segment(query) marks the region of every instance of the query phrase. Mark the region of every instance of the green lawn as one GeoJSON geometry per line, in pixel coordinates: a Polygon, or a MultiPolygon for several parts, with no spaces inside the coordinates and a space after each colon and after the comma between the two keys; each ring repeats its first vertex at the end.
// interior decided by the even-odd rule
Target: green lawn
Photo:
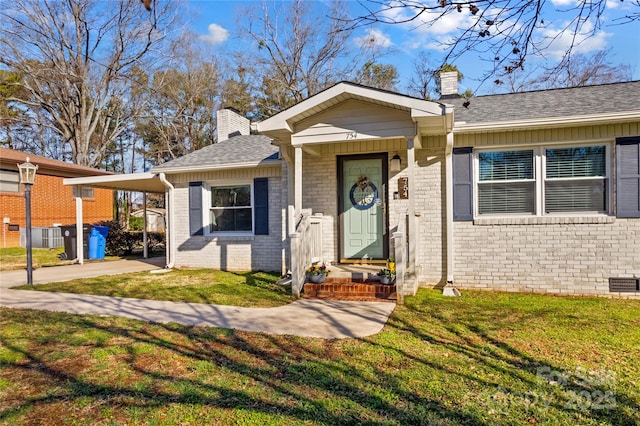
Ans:
{"type": "Polygon", "coordinates": [[[369,338],[333,340],[268,335],[211,328],[150,324],[133,320],[20,310],[0,309],[0,424],[152,424],[268,424],[493,425],[543,424],[548,425],[640,425],[640,301],[465,292],[463,298],[445,298],[437,291],[421,289],[416,297],[407,298],[406,305],[397,307],[382,332],[369,338]]]}
{"type": "Polygon", "coordinates": [[[146,299],[254,307],[270,307],[286,305],[292,301],[291,287],[276,285],[280,277],[277,273],[257,272],[229,272],[207,269],[196,270],[184,269],[158,274],[145,272],[80,279],[64,282],[38,285],[34,287],[26,285],[14,288],[29,290],[47,291],[146,299]]]}
{"type": "MultiPolygon", "coordinates": [[[[4,248],[0,250],[0,271],[5,270],[13,270],[26,268],[26,248],[4,248]]],[[[36,268],[44,266],[52,266],[70,264],[70,261],[61,261],[58,256],[64,252],[64,248],[50,249],[33,248],[32,251],[32,266],[36,268]]]]}

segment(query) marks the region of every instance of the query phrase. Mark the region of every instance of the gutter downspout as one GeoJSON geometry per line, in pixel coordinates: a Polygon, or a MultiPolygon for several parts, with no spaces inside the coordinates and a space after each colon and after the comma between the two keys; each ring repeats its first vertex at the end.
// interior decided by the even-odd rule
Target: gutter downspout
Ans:
{"type": "Polygon", "coordinates": [[[461,296],[460,292],[453,287],[455,262],[454,261],[453,232],[454,221],[453,220],[453,156],[452,156],[454,141],[454,134],[452,130],[449,130],[446,135],[445,160],[446,186],[446,244],[447,266],[447,273],[446,284],[443,290],[443,295],[448,296],[461,296]]]}
{"type": "Polygon", "coordinates": [[[159,173],[158,176],[160,180],[168,190],[168,201],[167,199],[168,207],[167,212],[168,226],[166,226],[167,236],[167,242],[166,253],[167,257],[166,268],[170,269],[174,267],[175,259],[175,254],[174,252],[175,242],[174,217],[174,187],[166,178],[165,173],[159,173]]]}

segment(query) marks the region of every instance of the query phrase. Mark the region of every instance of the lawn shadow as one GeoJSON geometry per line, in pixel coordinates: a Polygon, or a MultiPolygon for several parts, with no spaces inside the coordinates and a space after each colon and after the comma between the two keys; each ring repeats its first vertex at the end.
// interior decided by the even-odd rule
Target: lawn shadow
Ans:
{"type": "MultiPolygon", "coordinates": [[[[524,405],[539,406],[531,412],[537,412],[544,416],[552,409],[562,412],[574,412],[577,418],[588,418],[604,424],[637,424],[638,418],[630,413],[637,413],[637,401],[630,395],[612,389],[616,379],[610,369],[602,368],[598,371],[589,371],[584,368],[562,366],[543,357],[536,357],[515,347],[497,336],[499,327],[490,316],[482,313],[479,309],[471,315],[456,316],[454,321],[433,305],[412,305],[410,301],[404,308],[416,314],[428,316],[427,321],[420,324],[429,324],[428,328],[415,326],[415,322],[409,321],[410,316],[394,315],[387,326],[407,333],[430,345],[436,345],[469,360],[471,364],[484,366],[484,370],[476,372],[470,368],[461,372],[451,368],[448,372],[464,380],[476,383],[484,388],[483,398],[487,408],[495,412],[509,413],[511,405],[524,405]],[[487,324],[495,330],[488,330],[478,324],[487,324]]],[[[525,324],[543,315],[565,315],[571,318],[572,312],[559,312],[555,309],[549,308],[526,314],[519,312],[519,322],[525,324]]],[[[443,364],[403,351],[402,355],[431,368],[441,369],[443,364]]],[[[382,345],[374,339],[366,339],[375,345],[382,345]]],[[[395,347],[386,346],[390,350],[399,350],[395,347]]],[[[389,375],[388,380],[392,381],[394,377],[389,375]]]]}
{"type": "MultiPolygon", "coordinates": [[[[40,314],[53,315],[65,323],[65,334],[49,337],[49,344],[63,347],[69,333],[105,333],[109,336],[108,343],[87,341],[82,344],[82,359],[49,360],[47,350],[40,353],[35,343],[31,349],[25,349],[3,337],[2,344],[5,349],[21,355],[23,360],[7,365],[6,378],[20,377],[28,382],[40,384],[41,390],[31,395],[13,395],[0,411],[0,422],[34,417],[46,422],[54,412],[59,415],[62,406],[94,405],[102,411],[86,413],[86,421],[100,421],[102,412],[108,408],[120,412],[117,418],[133,408],[152,415],[170,405],[183,404],[203,409],[203,414],[212,409],[231,410],[247,410],[280,420],[287,419],[297,423],[332,424],[424,424],[426,417],[440,424],[486,424],[481,418],[449,406],[441,401],[415,394],[397,381],[388,381],[388,377],[372,375],[380,366],[364,363],[357,369],[342,356],[341,341],[258,334],[180,325],[138,324],[128,320],[101,319],[96,317],[61,314],[40,314]],[[70,366],[91,364],[93,350],[108,347],[117,354],[110,358],[108,371],[98,370],[92,375],[86,369],[70,366]],[[161,366],[165,360],[171,360],[171,369],[161,366]],[[112,374],[122,379],[108,379],[112,374]],[[115,344],[123,351],[112,350],[115,344]],[[138,383],[150,383],[141,388],[138,383]]],[[[65,350],[74,352],[74,348],[67,345],[65,350]]]]}

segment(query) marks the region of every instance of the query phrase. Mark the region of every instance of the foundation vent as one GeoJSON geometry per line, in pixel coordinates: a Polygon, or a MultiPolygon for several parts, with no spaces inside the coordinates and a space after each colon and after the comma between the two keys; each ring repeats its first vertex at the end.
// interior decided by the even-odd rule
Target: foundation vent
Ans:
{"type": "Polygon", "coordinates": [[[609,278],[609,292],[640,292],[640,278],[609,278]]]}

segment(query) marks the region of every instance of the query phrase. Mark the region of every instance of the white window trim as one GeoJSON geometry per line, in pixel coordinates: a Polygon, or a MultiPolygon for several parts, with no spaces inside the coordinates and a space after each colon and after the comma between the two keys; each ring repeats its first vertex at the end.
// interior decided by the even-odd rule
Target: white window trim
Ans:
{"type": "Polygon", "coordinates": [[[255,230],[255,202],[253,180],[220,180],[222,181],[204,182],[203,185],[203,210],[202,208],[204,235],[206,237],[253,237],[255,230]],[[252,231],[210,231],[211,225],[211,213],[212,209],[211,202],[211,187],[225,187],[227,186],[249,186],[250,188],[252,225],[252,231]]]}
{"type": "MultiPolygon", "coordinates": [[[[570,143],[552,143],[541,145],[513,146],[514,145],[496,146],[485,148],[473,149],[474,218],[481,219],[505,218],[550,217],[571,217],[610,216],[612,211],[613,190],[612,165],[612,157],[613,153],[611,141],[597,141],[583,142],[578,141],[570,143]],[[606,180],[607,200],[607,210],[603,212],[593,212],[585,211],[575,212],[545,213],[544,196],[546,177],[546,149],[558,149],[580,147],[588,147],[591,146],[605,146],[605,153],[606,175],[602,179],[606,180]],[[534,204],[535,214],[518,213],[504,214],[479,214],[479,188],[480,179],[479,154],[483,152],[512,151],[522,151],[525,150],[533,150],[535,190],[535,197],[534,204]]],[[[594,178],[589,177],[585,178],[567,178],[566,181],[585,180],[593,180],[594,178]]],[[[528,180],[512,180],[515,182],[528,180]]],[[[486,183],[490,181],[482,181],[486,183]]]]}

